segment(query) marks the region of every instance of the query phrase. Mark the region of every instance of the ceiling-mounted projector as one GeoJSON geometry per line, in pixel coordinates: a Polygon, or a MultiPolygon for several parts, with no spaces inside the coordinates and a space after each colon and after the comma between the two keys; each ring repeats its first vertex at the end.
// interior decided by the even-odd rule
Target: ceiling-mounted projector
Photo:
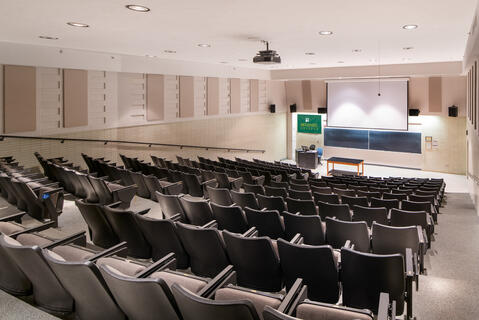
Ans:
{"type": "Polygon", "coordinates": [[[261,41],[266,44],[266,50],[259,51],[255,57],[254,56],[253,61],[254,63],[265,64],[277,64],[281,63],[281,57],[273,50],[269,50],[269,45],[268,41],[261,41]]]}

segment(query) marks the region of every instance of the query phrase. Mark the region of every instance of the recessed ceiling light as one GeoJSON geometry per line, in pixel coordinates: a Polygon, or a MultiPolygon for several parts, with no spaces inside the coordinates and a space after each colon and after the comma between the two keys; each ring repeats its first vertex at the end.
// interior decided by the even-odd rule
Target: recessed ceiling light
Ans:
{"type": "Polygon", "coordinates": [[[226,61],[221,61],[220,63],[225,64],[229,63],[226,61]]]}
{"type": "Polygon", "coordinates": [[[147,55],[149,54],[145,55],[146,57],[151,58],[155,58],[158,56],[151,55],[147,55]]]}
{"type": "Polygon", "coordinates": [[[60,39],[58,37],[44,36],[39,36],[39,38],[49,40],[56,40],[60,39]]]}
{"type": "Polygon", "coordinates": [[[242,58],[237,60],[243,62],[248,61],[248,59],[247,59],[242,58]]]}
{"type": "Polygon", "coordinates": [[[174,50],[164,50],[165,53],[171,53],[169,54],[176,53],[176,51],[174,50]]]}
{"type": "Polygon", "coordinates": [[[90,26],[87,24],[76,22],[67,22],[68,25],[75,27],[81,27],[86,28],[90,26]]]}
{"type": "Polygon", "coordinates": [[[343,61],[338,61],[337,63],[341,64],[345,62],[343,61]]]}
{"type": "Polygon", "coordinates": [[[320,31],[319,34],[322,35],[331,35],[334,33],[331,31],[320,31]]]}
{"type": "Polygon", "coordinates": [[[311,62],[308,64],[312,65],[316,65],[316,63],[315,62],[311,62]]]}
{"type": "Polygon", "coordinates": [[[409,24],[405,25],[401,28],[408,30],[412,30],[418,28],[418,25],[412,24],[409,24]]]}
{"type": "Polygon", "coordinates": [[[139,12],[149,12],[150,10],[149,8],[141,5],[126,5],[125,7],[130,10],[136,11],[139,12]]]}
{"type": "Polygon", "coordinates": [[[411,50],[415,48],[411,46],[410,46],[408,47],[403,47],[403,50],[411,50]]]}
{"type": "Polygon", "coordinates": [[[305,55],[315,55],[315,53],[313,52],[306,52],[305,55]]]}
{"type": "Polygon", "coordinates": [[[352,52],[355,53],[359,53],[363,50],[359,49],[353,49],[352,52]]]}
{"type": "Polygon", "coordinates": [[[208,48],[212,46],[208,44],[207,44],[198,44],[198,46],[204,48],[208,48]]]}

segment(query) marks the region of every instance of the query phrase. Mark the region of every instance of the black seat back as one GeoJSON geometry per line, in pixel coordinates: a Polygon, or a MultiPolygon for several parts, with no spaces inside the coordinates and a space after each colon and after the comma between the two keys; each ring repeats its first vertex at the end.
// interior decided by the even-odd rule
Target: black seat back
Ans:
{"type": "Polygon", "coordinates": [[[258,203],[254,193],[248,192],[239,192],[232,190],[231,189],[231,193],[232,199],[236,205],[240,206],[242,208],[248,207],[254,209],[259,209],[258,203]]]}
{"type": "Polygon", "coordinates": [[[281,219],[279,212],[275,210],[257,210],[246,207],[244,210],[246,215],[249,226],[254,226],[258,231],[258,236],[267,236],[272,239],[276,239],[284,236],[284,225],[281,219]]]}
{"type": "Polygon", "coordinates": [[[340,204],[339,197],[337,194],[330,194],[314,193],[314,198],[316,202],[320,201],[333,204],[340,204]]]}
{"type": "Polygon", "coordinates": [[[416,226],[404,227],[394,227],[376,223],[374,223],[372,227],[372,252],[376,254],[388,254],[401,253],[405,258],[406,254],[406,248],[410,248],[413,253],[418,253],[420,244],[419,239],[418,229],[416,226]]]}
{"type": "Polygon", "coordinates": [[[349,206],[346,204],[333,204],[327,203],[320,201],[317,202],[319,214],[320,215],[322,220],[325,220],[327,216],[328,217],[335,217],[340,220],[347,221],[351,221],[352,219],[349,206]]]}
{"type": "Polygon", "coordinates": [[[188,222],[194,225],[200,226],[204,225],[214,219],[213,218],[211,208],[207,200],[198,200],[190,198],[185,197],[181,197],[180,202],[183,208],[186,218],[188,222]]]}
{"type": "Polygon", "coordinates": [[[246,217],[241,207],[237,206],[224,206],[213,203],[210,203],[213,214],[213,218],[217,221],[219,230],[227,230],[231,232],[238,233],[243,233],[247,231],[249,227],[247,222],[246,217]]]}
{"type": "Polygon", "coordinates": [[[368,227],[364,221],[360,222],[356,222],[344,221],[327,217],[326,220],[326,228],[327,232],[326,237],[328,243],[335,249],[339,249],[343,247],[347,240],[350,240],[353,245],[355,250],[365,252],[369,252],[370,248],[370,241],[368,227]]]}
{"type": "Polygon", "coordinates": [[[426,211],[408,211],[396,209],[391,209],[391,225],[400,227],[403,226],[416,226],[418,225],[426,229],[428,228],[428,215],[426,211]]]}
{"type": "Polygon", "coordinates": [[[289,198],[303,200],[311,200],[313,199],[312,192],[310,191],[298,191],[293,189],[289,189],[288,194],[289,198]]]}
{"type": "Polygon", "coordinates": [[[226,253],[223,241],[217,229],[211,228],[204,228],[178,223],[177,222],[178,233],[184,247],[190,258],[191,269],[194,274],[200,276],[213,278],[230,263],[226,253]]]}
{"type": "Polygon", "coordinates": [[[178,213],[181,214],[182,218],[185,218],[185,214],[182,206],[180,202],[180,196],[176,195],[167,195],[156,191],[155,194],[158,202],[161,208],[161,210],[165,218],[170,218],[178,213]]]}
{"type": "Polygon", "coordinates": [[[306,215],[294,214],[287,212],[283,212],[282,215],[284,219],[286,239],[291,239],[298,233],[300,233],[304,240],[304,243],[310,245],[321,245],[325,244],[325,235],[323,231],[321,219],[318,215],[306,215]]]}
{"type": "Polygon", "coordinates": [[[344,204],[348,204],[350,208],[354,208],[352,207],[356,205],[366,207],[369,207],[368,198],[364,196],[365,197],[345,196],[341,196],[341,203],[344,204]]]}
{"type": "Polygon", "coordinates": [[[265,208],[269,210],[276,210],[280,212],[286,211],[286,207],[285,205],[284,198],[280,196],[267,196],[259,195],[258,193],[257,197],[258,203],[260,208],[265,208]]]}
{"type": "Polygon", "coordinates": [[[233,201],[231,197],[229,189],[225,188],[215,188],[207,187],[207,189],[210,201],[213,203],[226,206],[233,204],[233,201]]]}
{"type": "Polygon", "coordinates": [[[296,213],[298,212],[303,215],[316,215],[318,214],[316,206],[313,200],[307,200],[293,199],[288,197],[286,200],[287,202],[288,211],[292,213],[296,213]]]}
{"type": "Polygon", "coordinates": [[[388,224],[388,209],[379,207],[376,208],[372,207],[354,206],[353,209],[354,214],[353,215],[353,221],[365,221],[371,228],[373,221],[382,224],[388,224]]]}
{"type": "Polygon", "coordinates": [[[288,193],[286,188],[281,187],[277,187],[265,186],[264,185],[265,195],[270,196],[280,196],[284,198],[285,200],[288,196],[288,193]]]}
{"type": "Polygon", "coordinates": [[[373,207],[384,207],[388,209],[389,210],[393,208],[399,209],[399,200],[395,199],[383,199],[372,197],[370,206],[373,207]]]}
{"type": "Polygon", "coordinates": [[[244,191],[248,193],[250,192],[256,195],[259,194],[263,195],[265,194],[265,190],[263,186],[254,184],[250,184],[245,182],[242,187],[243,187],[244,191]]]}

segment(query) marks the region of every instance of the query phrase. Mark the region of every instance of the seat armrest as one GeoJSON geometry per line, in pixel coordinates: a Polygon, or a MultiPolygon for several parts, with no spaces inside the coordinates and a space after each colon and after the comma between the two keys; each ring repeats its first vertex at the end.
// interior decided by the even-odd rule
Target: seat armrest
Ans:
{"type": "Polygon", "coordinates": [[[68,244],[73,242],[78,243],[78,242],[82,243],[82,242],[86,244],[86,236],[85,231],[81,231],[81,232],[76,233],[67,237],[54,241],[51,243],[42,246],[42,249],[49,249],[49,250],[55,247],[68,244]]]}
{"type": "Polygon", "coordinates": [[[102,251],[89,258],[88,260],[92,262],[96,262],[98,259],[116,254],[120,254],[128,252],[127,251],[127,244],[126,242],[122,242],[118,244],[102,251]]]}
{"type": "Polygon", "coordinates": [[[258,234],[258,230],[256,230],[256,227],[251,227],[251,228],[247,230],[247,231],[242,234],[243,237],[256,237],[258,234]]]}
{"type": "Polygon", "coordinates": [[[180,213],[178,213],[169,218],[171,220],[174,222],[181,221],[183,217],[184,216],[180,213]]]}
{"type": "Polygon", "coordinates": [[[280,312],[291,315],[295,308],[298,303],[306,298],[307,291],[302,279],[298,278],[294,283],[283,299],[280,305],[277,310],[280,312]]]}
{"type": "Polygon", "coordinates": [[[201,297],[210,299],[215,295],[216,290],[227,285],[231,283],[236,283],[236,273],[233,269],[233,265],[229,265],[224,269],[216,276],[210,281],[209,281],[207,285],[197,293],[201,297]]]}
{"type": "Polygon", "coordinates": [[[15,238],[19,235],[33,232],[42,231],[54,226],[55,222],[53,221],[46,223],[41,225],[29,228],[27,228],[23,230],[15,232],[9,235],[10,237],[15,238]]]}
{"type": "Polygon", "coordinates": [[[115,208],[119,207],[122,203],[121,201],[118,201],[111,203],[107,205],[104,205],[110,208],[115,208]]]}
{"type": "Polygon", "coordinates": [[[290,243],[295,244],[301,244],[304,240],[300,233],[296,233],[294,237],[290,240],[290,243]]]}
{"type": "Polygon", "coordinates": [[[152,208],[147,208],[149,209],[145,209],[136,213],[139,215],[144,215],[148,213],[151,209],[152,208]]]}
{"type": "Polygon", "coordinates": [[[213,220],[207,223],[202,226],[200,227],[204,229],[213,228],[218,228],[218,224],[216,220],[213,220]]]}
{"type": "Polygon", "coordinates": [[[112,194],[115,201],[120,201],[124,203],[129,205],[136,193],[138,188],[134,183],[133,185],[127,186],[123,188],[116,190],[112,191],[112,194]]]}
{"type": "Polygon", "coordinates": [[[136,278],[146,278],[150,276],[152,274],[158,271],[160,271],[168,268],[171,269],[175,270],[176,268],[176,261],[175,254],[173,253],[169,253],[161,259],[157,261],[136,275],[136,278]]]}
{"type": "Polygon", "coordinates": [[[412,283],[415,277],[414,273],[413,264],[413,257],[411,248],[406,248],[406,258],[405,256],[406,262],[406,301],[407,309],[406,313],[407,319],[411,319],[412,317],[412,306],[413,294],[412,283]]]}
{"type": "Polygon", "coordinates": [[[354,250],[354,244],[352,244],[350,240],[346,240],[345,244],[344,244],[343,248],[354,250]]]}
{"type": "MultiPolygon", "coordinates": [[[[391,318],[389,318],[390,310],[390,306],[389,295],[388,293],[380,292],[380,297],[378,309],[377,320],[387,320],[391,318]]],[[[394,319],[395,317],[395,312],[394,314],[394,319]]]]}
{"type": "Polygon", "coordinates": [[[23,212],[16,213],[11,215],[2,217],[0,218],[0,222],[16,221],[20,221],[22,217],[27,213],[23,211],[23,212]]]}

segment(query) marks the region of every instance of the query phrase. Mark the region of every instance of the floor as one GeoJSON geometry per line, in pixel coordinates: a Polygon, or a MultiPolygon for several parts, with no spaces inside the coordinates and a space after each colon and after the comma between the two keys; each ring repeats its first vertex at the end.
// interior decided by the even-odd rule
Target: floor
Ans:
{"type": "MultiPolygon", "coordinates": [[[[454,319],[479,319],[479,305],[477,301],[479,290],[479,218],[475,213],[467,188],[466,180],[464,176],[435,173],[415,170],[366,165],[365,170],[366,175],[377,176],[430,177],[443,177],[447,185],[447,203],[439,216],[439,224],[436,228],[435,240],[426,258],[427,275],[420,276],[419,291],[414,293],[414,313],[417,319],[445,320],[454,319]]],[[[0,291],[0,319],[56,319],[22,301],[0,291]]],[[[59,220],[60,228],[51,235],[57,237],[63,234],[86,230],[86,226],[73,201],[67,200],[64,206],[64,211],[59,220]]],[[[158,204],[141,198],[135,197],[132,203],[133,210],[140,210],[151,207],[152,209],[148,215],[152,217],[161,217],[158,204]]],[[[322,174],[326,173],[325,164],[317,170],[322,174]]],[[[0,211],[12,209],[4,209],[4,203],[0,203],[0,211]]]]}

